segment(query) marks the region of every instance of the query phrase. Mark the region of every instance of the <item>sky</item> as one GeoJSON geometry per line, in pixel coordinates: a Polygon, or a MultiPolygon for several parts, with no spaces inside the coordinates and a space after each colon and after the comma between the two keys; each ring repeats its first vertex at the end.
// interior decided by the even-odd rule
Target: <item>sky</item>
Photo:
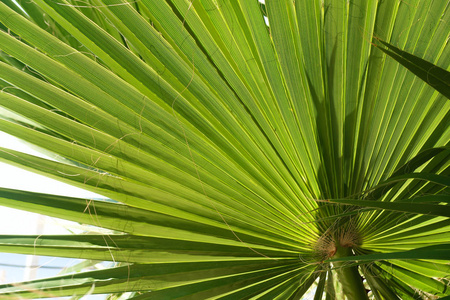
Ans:
{"type": "MultiPolygon", "coordinates": [[[[35,278],[42,278],[57,275],[63,268],[75,265],[82,260],[73,259],[26,255],[2,253],[0,251],[0,284],[14,282],[18,282],[35,278]]],[[[0,235],[48,234],[69,234],[73,232],[78,233],[84,230],[76,223],[64,220],[40,215],[0,206],[0,235]]],[[[102,196],[57,181],[4,163],[0,161],[0,187],[67,196],[91,198],[98,198],[102,196]]],[[[24,144],[18,139],[0,131],[0,147],[16,150],[43,157],[45,156],[24,144]]],[[[87,300],[104,299],[104,296],[99,296],[89,295],[82,298],[87,300]]]]}

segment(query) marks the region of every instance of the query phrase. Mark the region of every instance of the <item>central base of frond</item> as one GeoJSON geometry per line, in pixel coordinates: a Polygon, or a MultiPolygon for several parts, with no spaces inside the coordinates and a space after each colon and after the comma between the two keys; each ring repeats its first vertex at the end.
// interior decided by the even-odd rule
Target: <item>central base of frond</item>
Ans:
{"type": "Polygon", "coordinates": [[[319,238],[314,246],[314,250],[321,260],[325,260],[334,257],[337,253],[339,248],[354,248],[360,246],[360,237],[358,233],[355,228],[351,226],[348,226],[344,229],[337,230],[334,232],[330,231],[325,233],[319,238]]]}
{"type": "MultiPolygon", "coordinates": [[[[349,222],[340,228],[332,230],[331,229],[326,232],[319,238],[314,246],[314,251],[317,257],[322,261],[332,258],[338,258],[352,256],[354,255],[353,249],[360,246],[361,242],[361,239],[359,234],[355,227],[353,222],[349,222]]],[[[357,266],[352,265],[347,262],[333,262],[333,268],[342,286],[344,293],[349,300],[361,300],[368,299],[367,293],[363,283],[363,279],[359,273],[357,266]]]]}

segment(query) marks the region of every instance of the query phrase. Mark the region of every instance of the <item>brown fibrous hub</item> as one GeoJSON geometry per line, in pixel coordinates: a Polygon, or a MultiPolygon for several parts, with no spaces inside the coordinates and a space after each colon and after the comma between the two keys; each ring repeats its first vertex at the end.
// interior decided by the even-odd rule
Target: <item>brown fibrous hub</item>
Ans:
{"type": "Polygon", "coordinates": [[[351,222],[350,224],[341,228],[333,230],[329,230],[323,234],[317,241],[314,246],[314,251],[320,260],[325,260],[333,257],[336,253],[338,247],[354,248],[359,246],[361,244],[361,240],[359,234],[356,229],[351,222]]]}
{"type": "Polygon", "coordinates": [[[337,247],[336,242],[333,236],[329,233],[325,233],[319,238],[314,246],[314,252],[318,255],[320,260],[324,260],[333,257],[337,250],[337,247]]]}
{"type": "Polygon", "coordinates": [[[360,245],[360,237],[358,233],[354,227],[349,226],[340,232],[339,237],[339,245],[342,247],[346,247],[353,248],[360,245]]]}

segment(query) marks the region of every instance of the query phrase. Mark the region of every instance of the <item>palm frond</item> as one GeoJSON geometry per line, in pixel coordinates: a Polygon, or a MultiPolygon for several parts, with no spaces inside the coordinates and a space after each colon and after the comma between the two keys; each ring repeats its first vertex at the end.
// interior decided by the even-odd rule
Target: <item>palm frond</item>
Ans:
{"type": "Polygon", "coordinates": [[[0,160],[97,193],[108,199],[80,199],[0,188],[0,205],[54,216],[116,231],[109,235],[25,236],[0,235],[0,252],[83,258],[115,262],[111,268],[0,286],[2,298],[31,298],[106,293],[128,296],[137,299],[299,299],[313,289],[314,299],[345,297],[349,299],[422,299],[448,296],[449,193],[449,154],[450,128],[448,24],[450,20],[447,1],[416,0],[406,1],[273,1],[176,0],[127,2],[123,0],[41,0],[0,2],[0,104],[8,113],[0,116],[0,130],[29,142],[56,159],[50,160],[1,147],[0,160]]]}

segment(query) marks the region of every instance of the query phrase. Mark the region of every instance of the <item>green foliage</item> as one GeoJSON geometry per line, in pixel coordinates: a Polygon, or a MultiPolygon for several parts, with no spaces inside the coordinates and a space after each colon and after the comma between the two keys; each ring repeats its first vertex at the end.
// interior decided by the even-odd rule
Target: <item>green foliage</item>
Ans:
{"type": "Polygon", "coordinates": [[[114,267],[25,282],[0,285],[1,299],[54,297],[100,293],[111,293],[111,299],[299,299],[312,292],[314,299],[431,299],[450,295],[448,284],[449,265],[450,101],[448,25],[450,18],[447,1],[416,0],[406,1],[351,0],[347,1],[309,1],[267,0],[264,5],[255,0],[143,0],[135,2],[120,0],[52,0],[0,1],[0,106],[7,110],[0,117],[0,129],[57,156],[55,161],[1,148],[0,160],[106,196],[111,200],[81,199],[0,188],[0,205],[35,212],[114,230],[116,234],[51,236],[0,236],[0,252],[83,258],[89,261],[114,261],[114,267]]]}

